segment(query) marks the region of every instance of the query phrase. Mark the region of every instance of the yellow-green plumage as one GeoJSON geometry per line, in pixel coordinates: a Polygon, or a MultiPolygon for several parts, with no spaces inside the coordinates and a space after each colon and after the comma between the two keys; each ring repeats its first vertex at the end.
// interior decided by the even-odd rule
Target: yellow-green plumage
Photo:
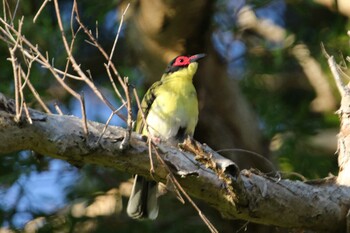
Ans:
{"type": "Polygon", "coordinates": [[[146,135],[150,132],[152,137],[156,137],[166,141],[177,141],[175,136],[179,136],[181,140],[186,135],[194,136],[193,135],[198,119],[198,103],[196,91],[192,83],[192,79],[197,69],[198,63],[191,63],[188,67],[173,73],[163,75],[161,80],[153,84],[146,94],[141,104],[141,107],[144,113],[148,127],[148,131],[144,125],[140,111],[138,114],[136,125],[136,132],[146,135]],[[180,129],[184,130],[184,135],[177,135],[180,129]]]}
{"type": "MultiPolygon", "coordinates": [[[[193,77],[197,70],[198,64],[196,61],[205,55],[199,54],[190,57],[180,56],[174,59],[170,64],[160,81],[153,84],[146,93],[141,103],[141,111],[138,112],[135,131],[141,134],[156,138],[163,142],[170,143],[174,145],[183,140],[187,136],[193,136],[198,119],[198,103],[196,91],[192,82],[193,77]],[[148,128],[143,119],[142,114],[144,115],[148,128]]],[[[134,183],[127,207],[127,212],[130,217],[139,219],[144,218],[155,219],[158,214],[157,191],[157,183],[153,181],[148,181],[141,176],[135,175],[134,183]]]]}

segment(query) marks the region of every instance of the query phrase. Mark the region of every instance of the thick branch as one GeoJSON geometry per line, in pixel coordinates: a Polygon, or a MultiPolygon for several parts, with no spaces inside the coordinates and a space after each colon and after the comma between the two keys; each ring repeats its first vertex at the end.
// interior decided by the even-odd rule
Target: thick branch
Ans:
{"type": "MultiPolygon", "coordinates": [[[[297,181],[283,180],[278,180],[246,170],[241,171],[231,162],[212,151],[209,147],[196,143],[195,146],[183,146],[184,149],[196,152],[196,155],[188,151],[181,151],[176,148],[163,145],[159,145],[159,153],[164,160],[178,177],[179,182],[190,195],[204,201],[215,208],[227,218],[237,218],[253,222],[291,228],[300,228],[331,232],[345,229],[345,220],[350,200],[350,191],[349,187],[338,186],[332,183],[324,183],[320,185],[312,185],[297,181]]],[[[33,110],[29,110],[33,123],[29,124],[24,116],[19,123],[14,122],[15,111],[13,103],[0,94],[0,153],[7,153],[22,150],[33,150],[43,154],[75,163],[90,164],[112,167],[124,172],[141,174],[150,178],[147,146],[136,134],[132,134],[130,147],[124,150],[118,149],[126,132],[123,128],[110,126],[100,141],[96,144],[104,125],[96,122],[88,121],[89,133],[88,139],[84,135],[81,120],[72,116],[49,115],[33,110]]],[[[158,181],[166,182],[167,178],[166,171],[155,158],[155,171],[154,178],[158,181]]]]}

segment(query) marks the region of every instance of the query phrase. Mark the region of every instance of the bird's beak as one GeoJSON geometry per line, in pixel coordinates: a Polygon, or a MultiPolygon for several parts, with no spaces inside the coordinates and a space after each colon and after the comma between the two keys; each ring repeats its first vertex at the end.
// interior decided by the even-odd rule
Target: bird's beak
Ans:
{"type": "Polygon", "coordinates": [[[195,62],[200,59],[206,56],[206,54],[197,54],[195,55],[194,55],[189,58],[190,60],[190,62],[195,62]]]}

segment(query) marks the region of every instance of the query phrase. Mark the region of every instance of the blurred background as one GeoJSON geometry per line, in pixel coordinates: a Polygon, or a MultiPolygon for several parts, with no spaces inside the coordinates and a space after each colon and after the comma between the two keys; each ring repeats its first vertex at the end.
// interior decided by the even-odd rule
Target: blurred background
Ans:
{"type": "MultiPolygon", "coordinates": [[[[350,12],[348,0],[309,0],[305,1],[293,0],[192,0],[135,0],[130,3],[116,48],[113,60],[120,74],[129,77],[129,83],[136,85],[140,98],[152,83],[160,78],[168,62],[177,55],[186,54],[206,53],[207,57],[201,61],[194,82],[197,89],[200,106],[199,123],[194,137],[235,161],[242,169],[256,168],[271,175],[274,169],[281,170],[284,179],[315,179],[337,174],[336,137],[340,122],[335,112],[339,106],[340,99],[320,46],[321,42],[345,69],[348,63],[345,58],[349,52],[349,38],[347,34],[350,12]],[[274,164],[274,168],[266,160],[274,164]]],[[[131,186],[131,174],[124,174],[114,170],[90,165],[78,169],[66,162],[45,157],[38,159],[29,150],[0,156],[0,232],[184,232],[208,232],[207,228],[189,204],[182,205],[172,193],[160,198],[160,213],[157,221],[133,221],[126,216],[125,209],[131,186]]],[[[48,51],[56,67],[65,70],[66,55],[59,32],[52,1],[47,4],[34,24],[33,19],[43,1],[28,0],[24,1],[4,1],[16,18],[24,17],[23,34],[43,51],[48,51]]],[[[106,51],[111,50],[120,22],[121,15],[129,1],[77,0],[81,19],[97,35],[99,42],[106,51]]],[[[74,56],[83,69],[91,73],[94,82],[110,101],[117,107],[121,105],[112,88],[104,67],[106,62],[97,49],[86,42],[87,36],[80,32],[77,37],[73,51],[74,56]]],[[[64,114],[81,116],[79,103],[58,84],[46,69],[35,63],[31,71],[30,80],[50,108],[55,112],[53,104],[58,104],[64,114]]],[[[200,202],[199,206],[220,232],[290,232],[284,229],[256,225],[251,223],[224,219],[217,211],[200,202]]],[[[88,119],[105,123],[111,111],[94,94],[89,88],[77,81],[69,80],[68,84],[78,92],[84,91],[88,119]]],[[[13,75],[7,46],[0,34],[0,92],[14,99],[13,75]]],[[[59,0],[63,22],[69,34],[73,0],[59,0]]],[[[32,108],[42,110],[29,90],[24,89],[26,101],[32,108]]],[[[121,119],[114,117],[111,124],[125,126],[121,119]]],[[[138,109],[134,103],[134,115],[138,109]]]]}

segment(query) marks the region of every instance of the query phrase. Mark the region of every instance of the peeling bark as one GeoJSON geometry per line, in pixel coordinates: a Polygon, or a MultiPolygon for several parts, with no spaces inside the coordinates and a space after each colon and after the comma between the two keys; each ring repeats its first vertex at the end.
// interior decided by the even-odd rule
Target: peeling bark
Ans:
{"type": "Polygon", "coordinates": [[[350,93],[348,87],[347,89],[342,97],[341,107],[338,111],[341,121],[341,125],[340,132],[338,135],[338,154],[339,152],[338,158],[339,172],[337,182],[337,184],[350,186],[350,153],[349,155],[350,149],[350,93]]]}
{"type": "Polygon", "coordinates": [[[340,108],[337,112],[340,118],[341,123],[340,127],[340,131],[338,135],[338,161],[339,171],[337,179],[337,184],[346,186],[350,186],[350,140],[349,136],[350,130],[350,83],[345,84],[344,80],[342,78],[342,72],[340,67],[335,61],[334,57],[329,55],[326,51],[322,45],[323,52],[328,60],[328,64],[332,73],[334,79],[337,85],[337,87],[342,99],[340,108]]]}

